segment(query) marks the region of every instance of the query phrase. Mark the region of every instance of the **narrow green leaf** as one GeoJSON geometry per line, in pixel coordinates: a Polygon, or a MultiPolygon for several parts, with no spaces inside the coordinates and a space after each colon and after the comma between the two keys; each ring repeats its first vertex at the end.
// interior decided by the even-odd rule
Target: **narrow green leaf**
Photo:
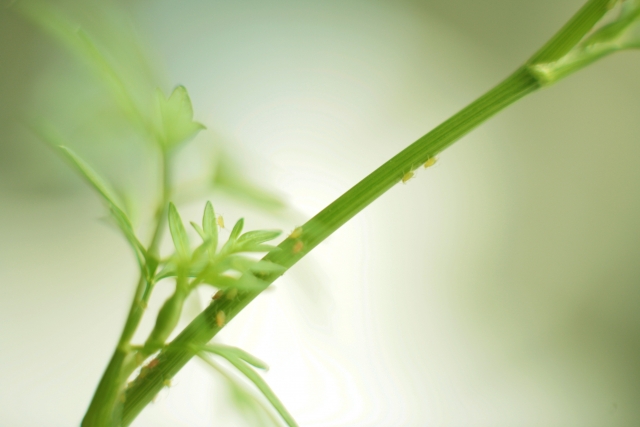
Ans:
{"type": "Polygon", "coordinates": [[[264,290],[268,285],[268,283],[255,277],[249,273],[247,274],[243,274],[240,278],[236,278],[223,275],[217,276],[213,280],[205,282],[221,289],[234,288],[244,291],[257,291],[264,290]]]}
{"type": "Polygon", "coordinates": [[[249,392],[244,384],[240,384],[236,378],[228,373],[219,365],[204,354],[204,352],[197,352],[197,350],[193,350],[197,356],[215,370],[226,379],[231,391],[233,401],[237,406],[240,413],[245,414],[253,413],[256,417],[252,421],[251,425],[264,425],[265,419],[259,416],[258,410],[261,410],[267,418],[273,425],[278,426],[282,425],[281,419],[275,419],[276,415],[268,408],[263,404],[262,399],[258,399],[254,394],[249,392]]]}
{"type": "Polygon", "coordinates": [[[209,254],[212,256],[214,255],[218,245],[218,230],[215,213],[212,204],[208,201],[205,207],[203,216],[202,227],[205,233],[210,241],[210,246],[212,249],[209,254]]]}
{"type": "Polygon", "coordinates": [[[242,231],[244,224],[244,219],[240,218],[236,223],[233,228],[230,234],[229,240],[235,242],[238,237],[242,231]]]}
{"type": "Polygon", "coordinates": [[[275,394],[261,376],[258,374],[249,366],[245,362],[242,358],[238,357],[237,353],[218,349],[212,351],[228,360],[239,371],[256,386],[273,407],[280,415],[289,427],[294,427],[298,425],[293,418],[275,394]]]}
{"type": "Polygon", "coordinates": [[[233,228],[227,241],[220,251],[222,253],[227,253],[234,252],[234,247],[238,238],[242,231],[244,224],[244,219],[240,218],[236,223],[233,228]]]}
{"type": "Polygon", "coordinates": [[[119,205],[115,193],[103,179],[82,159],[74,152],[70,148],[60,145],[58,147],[63,156],[68,159],[80,174],[102,197],[107,204],[110,212],[114,218],[117,225],[127,240],[134,250],[140,264],[142,264],[141,258],[146,258],[146,251],[144,247],[135,235],[133,228],[127,215],[119,205]]]}
{"type": "Polygon", "coordinates": [[[109,205],[113,209],[124,214],[118,203],[115,194],[109,187],[107,183],[83,160],[74,152],[69,148],[65,146],[60,146],[58,147],[64,156],[71,161],[78,171],[104,199],[109,205]]]}
{"type": "Polygon", "coordinates": [[[185,228],[174,204],[170,202],[169,207],[168,219],[170,231],[178,256],[183,260],[189,259],[190,254],[189,243],[185,228]]]}
{"type": "Polygon", "coordinates": [[[238,163],[226,153],[223,151],[218,153],[215,168],[215,173],[212,184],[215,188],[223,191],[235,198],[252,204],[269,211],[277,211],[285,208],[285,203],[278,197],[245,178],[238,163]]]}
{"type": "Polygon", "coordinates": [[[258,245],[250,247],[246,247],[242,248],[241,252],[266,252],[279,251],[282,249],[277,246],[270,245],[266,244],[260,244],[262,245],[258,245]]]}
{"type": "Polygon", "coordinates": [[[207,237],[204,231],[201,226],[196,223],[192,221],[190,221],[190,223],[191,225],[202,239],[203,241],[207,239],[207,237]]]}
{"type": "Polygon", "coordinates": [[[251,231],[245,233],[238,238],[237,245],[250,247],[272,240],[276,238],[281,234],[281,230],[257,230],[251,231]]]}
{"type": "Polygon", "coordinates": [[[264,362],[258,358],[243,350],[237,347],[230,346],[219,344],[209,344],[201,347],[202,350],[216,354],[222,355],[224,353],[229,357],[234,357],[240,359],[257,368],[265,371],[269,369],[268,365],[264,362]]]}

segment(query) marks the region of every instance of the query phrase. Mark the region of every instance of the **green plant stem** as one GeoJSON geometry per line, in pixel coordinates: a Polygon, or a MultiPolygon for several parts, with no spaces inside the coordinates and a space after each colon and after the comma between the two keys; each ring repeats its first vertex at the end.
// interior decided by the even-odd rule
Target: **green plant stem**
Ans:
{"type": "Polygon", "coordinates": [[[161,189],[161,200],[157,208],[155,216],[155,228],[148,249],[146,262],[137,284],[135,294],[117,346],[98,385],[86,414],[82,422],[82,427],[110,427],[114,425],[119,425],[119,414],[122,408],[117,399],[123,391],[124,385],[128,377],[139,364],[134,358],[130,345],[134,334],[138,327],[146,309],[153,285],[153,279],[158,263],[158,249],[165,223],[170,194],[170,169],[167,153],[161,149],[161,189]]]}
{"type": "MultiPolygon", "coordinates": [[[[270,252],[265,259],[289,268],[342,225],[401,180],[405,173],[414,170],[499,111],[550,81],[540,81],[538,73],[532,72],[536,66],[555,61],[570,51],[615,3],[610,0],[589,0],[567,24],[524,65],[495,87],[405,149],[374,171],[302,226],[302,234],[297,238],[287,238],[279,246],[279,250],[270,252]]],[[[172,378],[195,354],[190,348],[196,348],[209,342],[224,325],[217,325],[217,312],[223,311],[228,322],[261,292],[240,292],[235,300],[221,299],[214,301],[179,334],[174,341],[165,347],[158,356],[158,363],[142,376],[136,379],[126,391],[120,421],[122,426],[128,426],[162,388],[166,379],[172,378]]],[[[267,283],[273,282],[277,277],[266,278],[267,283]]]]}

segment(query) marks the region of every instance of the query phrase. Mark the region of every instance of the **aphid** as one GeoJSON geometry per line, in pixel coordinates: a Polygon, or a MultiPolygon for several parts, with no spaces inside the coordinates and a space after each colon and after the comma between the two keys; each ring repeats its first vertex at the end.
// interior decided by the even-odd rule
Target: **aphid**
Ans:
{"type": "Polygon", "coordinates": [[[159,364],[159,360],[157,358],[153,358],[155,359],[151,360],[147,366],[150,370],[151,369],[155,367],[159,364]]]}
{"type": "Polygon", "coordinates": [[[437,163],[437,159],[436,157],[432,157],[428,159],[423,165],[425,169],[430,167],[437,163]]]}
{"type": "Polygon", "coordinates": [[[409,180],[414,177],[414,172],[410,171],[406,173],[405,173],[402,178],[402,183],[406,183],[409,180]]]}
{"type": "Polygon", "coordinates": [[[217,224],[221,229],[225,228],[224,220],[222,215],[219,215],[217,218],[217,224]]]}
{"type": "Polygon", "coordinates": [[[167,387],[171,387],[172,385],[172,383],[171,379],[166,379],[163,381],[163,385],[167,387]]]}
{"type": "Polygon", "coordinates": [[[212,296],[212,300],[217,300],[221,298],[224,294],[224,292],[223,290],[219,290],[212,296]]]}
{"type": "Polygon", "coordinates": [[[236,297],[238,293],[238,289],[236,288],[231,288],[226,294],[226,298],[230,300],[232,300],[236,297]]]}
{"type": "Polygon", "coordinates": [[[302,227],[296,227],[289,236],[290,238],[294,239],[298,239],[302,234],[302,227]]]}
{"type": "Polygon", "coordinates": [[[216,323],[219,328],[223,327],[225,324],[226,320],[226,316],[224,312],[225,311],[218,311],[216,315],[216,323]]]}
{"type": "Polygon", "coordinates": [[[304,245],[302,241],[298,240],[294,245],[292,249],[292,251],[295,255],[296,254],[302,251],[304,245]]]}

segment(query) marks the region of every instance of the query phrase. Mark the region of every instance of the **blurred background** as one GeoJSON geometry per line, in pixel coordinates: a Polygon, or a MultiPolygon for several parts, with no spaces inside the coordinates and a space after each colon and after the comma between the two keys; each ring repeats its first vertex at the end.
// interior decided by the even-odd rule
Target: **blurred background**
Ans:
{"type": "MultiPolygon", "coordinates": [[[[613,56],[513,105],[444,152],[436,166],[393,188],[312,252],[227,326],[216,340],[248,350],[272,366],[264,377],[301,426],[631,426],[640,423],[640,183],[639,54],[630,51],[613,56]]],[[[280,228],[289,233],[393,155],[501,80],[540,46],[584,3],[580,0],[271,1],[66,1],[42,3],[55,20],[84,30],[119,71],[139,105],[150,105],[156,86],[168,94],[176,84],[186,85],[194,104],[194,119],[208,126],[177,158],[177,201],[183,220],[198,220],[208,198],[229,224],[245,216],[247,229],[280,228]]],[[[136,264],[125,242],[103,219],[106,212],[99,199],[34,133],[31,123],[45,123],[112,182],[123,197],[143,237],[157,186],[157,154],[118,109],[99,70],[79,57],[65,34],[17,11],[17,5],[0,9],[0,349],[0,424],[10,426],[78,426],[119,335],[136,281],[136,264]]],[[[197,361],[191,362],[139,417],[134,426],[257,425],[259,416],[239,409],[222,378],[197,361]]],[[[199,312],[212,290],[188,301],[184,322],[199,312]]],[[[163,281],[150,303],[151,315],[173,288],[163,281]]],[[[140,330],[147,333],[155,320],[147,315],[140,330]]]]}

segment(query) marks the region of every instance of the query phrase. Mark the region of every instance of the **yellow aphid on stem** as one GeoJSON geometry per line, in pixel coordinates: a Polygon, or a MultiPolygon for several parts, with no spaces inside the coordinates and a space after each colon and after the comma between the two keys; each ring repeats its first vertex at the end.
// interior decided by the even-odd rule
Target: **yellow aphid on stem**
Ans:
{"type": "Polygon", "coordinates": [[[301,237],[302,233],[302,227],[296,227],[291,233],[289,236],[290,238],[295,239],[301,237]]]}
{"type": "Polygon", "coordinates": [[[405,173],[402,178],[402,183],[406,183],[406,182],[414,177],[414,172],[410,171],[406,173],[405,173]]]}
{"type": "Polygon", "coordinates": [[[437,160],[436,156],[429,158],[423,165],[425,169],[430,167],[436,164],[437,160]]]}
{"type": "Polygon", "coordinates": [[[219,290],[212,296],[212,300],[214,300],[214,301],[219,299],[224,295],[224,291],[223,290],[219,290]]]}
{"type": "Polygon", "coordinates": [[[220,328],[224,326],[226,322],[226,316],[224,312],[225,311],[218,311],[216,315],[216,325],[220,328]]]}
{"type": "Polygon", "coordinates": [[[217,218],[217,224],[221,229],[225,228],[224,220],[222,215],[219,215],[217,218]]]}

